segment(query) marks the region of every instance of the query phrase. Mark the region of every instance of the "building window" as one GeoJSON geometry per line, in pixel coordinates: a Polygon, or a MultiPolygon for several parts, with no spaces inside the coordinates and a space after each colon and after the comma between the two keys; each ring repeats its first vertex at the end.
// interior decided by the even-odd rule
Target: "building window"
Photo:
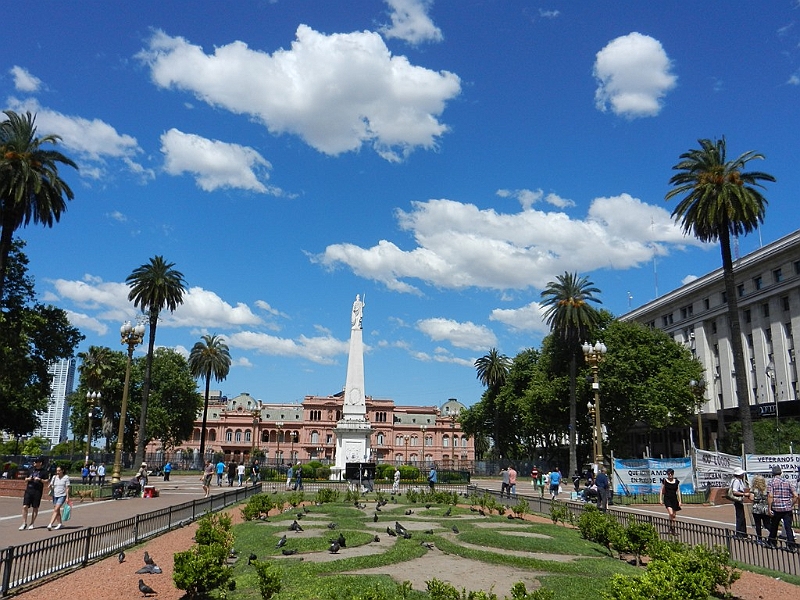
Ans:
{"type": "Polygon", "coordinates": [[[322,419],[322,411],[320,410],[313,410],[309,411],[309,420],[312,421],[321,421],[322,419]]]}
{"type": "Polygon", "coordinates": [[[379,433],[376,438],[377,444],[377,445],[381,446],[384,445],[384,435],[383,433],[379,433]]]}
{"type": "Polygon", "coordinates": [[[746,309],[744,312],[744,317],[745,323],[751,323],[752,318],[751,311],[750,309],[746,309]]]}
{"type": "Polygon", "coordinates": [[[233,438],[233,434],[232,430],[226,430],[225,434],[225,438],[226,442],[231,442],[233,438]]]}
{"type": "Polygon", "coordinates": [[[781,299],[782,307],[784,311],[789,311],[790,309],[790,300],[788,296],[783,296],[781,299]]]}
{"type": "Polygon", "coordinates": [[[764,303],[763,305],[762,303],[762,316],[765,318],[769,318],[770,314],[769,305],[768,303],[764,303]]]}
{"type": "Polygon", "coordinates": [[[442,439],[442,446],[445,447],[449,447],[450,443],[449,445],[450,440],[449,436],[445,435],[444,435],[442,439]]]}
{"type": "Polygon", "coordinates": [[[722,291],[720,295],[722,304],[727,304],[727,295],[725,291],[722,291]]]}
{"type": "Polygon", "coordinates": [[[682,307],[680,308],[681,318],[685,320],[693,315],[693,305],[687,305],[689,306],[682,307]]]}
{"type": "Polygon", "coordinates": [[[710,302],[709,298],[704,298],[703,301],[704,310],[709,310],[710,308],[710,302]]]}
{"type": "Polygon", "coordinates": [[[793,263],[795,275],[800,275],[800,260],[798,260],[793,263]]]}
{"type": "Polygon", "coordinates": [[[311,444],[315,444],[319,443],[319,432],[315,430],[311,432],[311,444]]]}
{"type": "Polygon", "coordinates": [[[768,328],[764,330],[765,342],[766,340],[767,344],[772,344],[772,333],[771,329],[768,328]]]}
{"type": "Polygon", "coordinates": [[[261,433],[261,442],[264,443],[268,443],[269,441],[269,431],[267,430],[262,430],[261,433]]]}
{"type": "Polygon", "coordinates": [[[749,348],[753,349],[753,337],[752,333],[751,333],[746,336],[748,349],[749,348]]]}
{"type": "Polygon", "coordinates": [[[672,324],[673,322],[673,316],[671,312],[670,314],[662,316],[662,321],[664,326],[668,326],[672,324]]]}
{"type": "Polygon", "coordinates": [[[772,275],[773,273],[773,279],[775,283],[780,283],[783,279],[782,272],[782,268],[778,268],[773,270],[772,275]]]}
{"type": "Polygon", "coordinates": [[[711,322],[711,328],[712,334],[717,334],[717,324],[715,320],[711,322]]]}
{"type": "Polygon", "coordinates": [[[242,440],[242,431],[240,430],[236,430],[235,435],[235,442],[241,442],[242,440]]]}
{"type": "Polygon", "coordinates": [[[762,276],[758,276],[753,279],[753,281],[755,290],[757,291],[762,289],[763,285],[762,276]]]}
{"type": "Polygon", "coordinates": [[[209,441],[216,441],[216,430],[212,429],[208,431],[209,441]]]}
{"type": "Polygon", "coordinates": [[[745,293],[745,288],[744,284],[739,284],[737,287],[737,293],[739,297],[743,297],[745,293]]]}
{"type": "Polygon", "coordinates": [[[251,432],[250,430],[246,430],[245,433],[245,440],[246,442],[250,442],[251,440],[251,432]]]}

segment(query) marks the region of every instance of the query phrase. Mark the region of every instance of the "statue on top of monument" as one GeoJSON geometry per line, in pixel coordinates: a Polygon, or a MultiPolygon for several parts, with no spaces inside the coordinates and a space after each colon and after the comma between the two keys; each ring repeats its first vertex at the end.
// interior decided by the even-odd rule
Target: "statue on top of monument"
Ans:
{"type": "Polygon", "coordinates": [[[362,329],[362,324],[363,310],[365,303],[360,299],[360,295],[357,294],[354,302],[352,308],[351,323],[352,329],[362,329]]]}

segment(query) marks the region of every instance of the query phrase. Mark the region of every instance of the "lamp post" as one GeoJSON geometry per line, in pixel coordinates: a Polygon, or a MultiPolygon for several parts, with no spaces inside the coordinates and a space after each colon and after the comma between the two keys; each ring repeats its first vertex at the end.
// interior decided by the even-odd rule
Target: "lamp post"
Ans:
{"type": "Polygon", "coordinates": [[[404,435],[405,447],[405,463],[408,464],[408,453],[409,435],[404,435]]]}
{"type": "Polygon", "coordinates": [[[586,361],[588,362],[592,369],[593,379],[592,387],[594,391],[594,403],[593,408],[590,404],[590,412],[594,412],[594,452],[595,462],[599,467],[603,465],[602,434],[602,429],[600,409],[600,396],[599,392],[600,388],[598,373],[600,363],[603,359],[607,351],[607,347],[603,343],[598,341],[593,345],[585,341],[582,347],[586,361]]]}
{"type": "Polygon", "coordinates": [[[88,418],[88,427],[86,451],[85,464],[88,464],[91,450],[92,424],[92,420],[95,415],[96,410],[94,406],[95,402],[99,401],[101,397],[101,392],[87,392],[86,396],[89,407],[88,418]]]}
{"type": "Polygon", "coordinates": [[[277,434],[277,440],[276,461],[276,465],[278,465],[281,458],[280,453],[280,445],[282,433],[282,429],[284,424],[282,421],[276,421],[275,425],[278,431],[277,434]]]}
{"type": "Polygon", "coordinates": [[[424,465],[425,457],[426,435],[427,427],[426,425],[421,425],[420,430],[421,430],[422,444],[422,459],[424,465]]]}
{"type": "Polygon", "coordinates": [[[130,382],[130,377],[132,357],[135,346],[141,344],[144,338],[145,328],[144,324],[140,323],[134,326],[130,321],[126,321],[120,328],[121,342],[123,345],[127,345],[127,361],[119,423],[118,436],[115,452],[115,457],[111,481],[115,483],[121,482],[121,459],[130,382]]]}
{"type": "Polygon", "coordinates": [[[291,432],[291,442],[290,457],[290,461],[293,465],[295,461],[293,446],[298,440],[298,433],[298,431],[291,432]]]}
{"type": "Polygon", "coordinates": [[[702,426],[703,398],[706,388],[706,382],[701,378],[699,381],[695,380],[690,380],[690,387],[691,387],[696,399],[696,407],[698,411],[697,415],[698,421],[698,446],[701,450],[704,449],[704,434],[702,426]]]}
{"type": "Polygon", "coordinates": [[[258,426],[260,422],[260,413],[257,409],[253,411],[253,433],[254,449],[259,451],[259,437],[258,426]]]}
{"type": "Polygon", "coordinates": [[[771,360],[766,367],[765,373],[768,379],[768,387],[771,391],[775,406],[775,414],[776,434],[775,438],[776,442],[776,453],[779,449],[780,445],[779,435],[780,431],[779,424],[778,398],[775,392],[775,371],[774,364],[771,360]]]}

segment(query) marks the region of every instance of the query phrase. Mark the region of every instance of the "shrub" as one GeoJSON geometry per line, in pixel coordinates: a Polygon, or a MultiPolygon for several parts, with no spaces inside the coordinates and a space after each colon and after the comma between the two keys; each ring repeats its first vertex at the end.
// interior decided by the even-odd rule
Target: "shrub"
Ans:
{"type": "Polygon", "coordinates": [[[511,595],[512,600],[554,600],[554,593],[550,590],[541,588],[532,592],[528,593],[524,582],[518,582],[512,586],[511,595]]]}
{"type": "Polygon", "coordinates": [[[275,594],[279,593],[281,589],[280,574],[276,567],[267,562],[257,561],[254,563],[259,584],[259,590],[263,600],[270,600],[275,594]]]}
{"type": "Polygon", "coordinates": [[[198,519],[198,528],[195,534],[195,540],[198,544],[203,545],[219,544],[228,551],[233,547],[234,539],[233,533],[231,532],[232,520],[230,516],[225,514],[219,514],[209,513],[198,519]]]}
{"type": "Polygon", "coordinates": [[[271,495],[263,494],[257,494],[250,497],[246,505],[242,508],[241,513],[244,520],[249,521],[259,518],[263,516],[266,517],[275,506],[271,495]]]}
{"type": "Polygon", "coordinates": [[[317,492],[315,496],[315,502],[320,504],[325,503],[330,503],[337,502],[339,497],[340,493],[339,491],[331,488],[320,488],[317,492]]]}
{"type": "Polygon", "coordinates": [[[288,499],[287,499],[289,503],[292,507],[296,507],[301,504],[304,500],[304,491],[293,491],[288,494],[288,499]]]}
{"type": "Polygon", "coordinates": [[[567,505],[555,502],[551,504],[550,516],[554,524],[561,522],[561,524],[566,526],[567,523],[572,524],[574,523],[574,517],[567,505]]]}
{"type": "Polygon", "coordinates": [[[518,518],[522,518],[526,514],[530,512],[529,503],[525,499],[520,497],[517,502],[517,504],[511,509],[518,518]]]}
{"type": "Polygon", "coordinates": [[[612,544],[617,544],[624,534],[624,528],[614,519],[605,513],[601,512],[595,506],[587,506],[584,512],[580,516],[578,520],[578,528],[583,538],[601,545],[607,548],[611,555],[611,550],[612,544]]]}
{"type": "Polygon", "coordinates": [[[206,545],[196,545],[186,551],[174,553],[174,563],[173,580],[177,588],[185,591],[188,598],[203,598],[212,590],[220,588],[232,578],[232,569],[224,564],[228,554],[228,549],[217,543],[206,545]]]}
{"type": "Polygon", "coordinates": [[[427,591],[431,600],[461,600],[461,595],[453,585],[434,578],[433,580],[426,581],[427,591]]]}

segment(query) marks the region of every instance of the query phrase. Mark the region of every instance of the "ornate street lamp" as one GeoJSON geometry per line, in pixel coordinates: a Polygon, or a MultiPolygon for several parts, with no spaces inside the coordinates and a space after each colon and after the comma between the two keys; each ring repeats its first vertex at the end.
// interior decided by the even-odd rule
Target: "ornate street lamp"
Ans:
{"type": "Polygon", "coordinates": [[[260,421],[260,412],[257,408],[253,412],[253,435],[254,449],[259,451],[259,441],[258,434],[259,436],[258,428],[260,421]]]}
{"type": "Polygon", "coordinates": [[[280,460],[281,464],[282,462],[280,452],[280,445],[282,434],[282,430],[284,423],[281,421],[276,421],[275,425],[278,431],[277,434],[277,440],[276,461],[276,465],[278,465],[280,460]]]}
{"type": "Polygon", "coordinates": [[[689,384],[696,398],[696,403],[698,423],[698,446],[701,450],[704,449],[704,435],[702,423],[702,418],[704,398],[706,387],[706,382],[702,379],[698,380],[691,380],[689,384]]]}
{"type": "Polygon", "coordinates": [[[298,441],[298,437],[299,435],[297,431],[293,431],[292,433],[291,431],[291,440],[290,461],[293,465],[295,461],[295,457],[293,448],[294,444],[298,441]]]}
{"type": "Polygon", "coordinates": [[[118,436],[115,453],[115,457],[111,481],[115,483],[121,482],[121,458],[124,434],[130,383],[130,377],[133,351],[135,347],[144,341],[145,327],[141,322],[134,326],[127,320],[120,328],[121,342],[123,345],[127,345],[127,361],[119,423],[118,436]]]}
{"type": "Polygon", "coordinates": [[[92,420],[95,415],[96,417],[97,410],[93,405],[101,399],[101,392],[87,392],[86,396],[89,407],[88,418],[88,429],[86,451],[85,464],[88,464],[91,450],[92,426],[92,420]]]}
{"type": "Polygon", "coordinates": [[[404,435],[405,447],[405,463],[408,464],[408,453],[409,435],[404,435]]]}
{"type": "Polygon", "coordinates": [[[600,388],[598,373],[600,363],[603,359],[607,351],[607,347],[603,343],[598,341],[593,345],[585,341],[582,347],[586,361],[591,366],[593,375],[594,405],[589,405],[590,413],[593,413],[594,419],[594,459],[599,469],[603,464],[602,435],[602,429],[600,409],[600,396],[599,392],[600,388]]]}

